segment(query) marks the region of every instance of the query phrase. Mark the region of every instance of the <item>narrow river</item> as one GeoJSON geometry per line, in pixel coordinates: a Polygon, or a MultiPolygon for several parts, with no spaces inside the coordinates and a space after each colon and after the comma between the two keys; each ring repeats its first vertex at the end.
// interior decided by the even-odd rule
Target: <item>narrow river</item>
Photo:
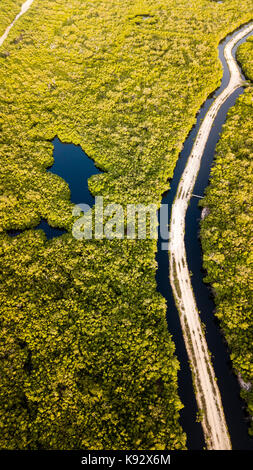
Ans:
{"type": "MultiPolygon", "coordinates": [[[[193,197],[188,208],[186,219],[186,233],[185,240],[188,265],[193,274],[192,279],[192,284],[198,308],[201,312],[201,318],[207,328],[206,336],[209,349],[213,356],[213,364],[221,395],[226,419],[232,443],[232,449],[252,449],[252,439],[248,438],[247,423],[244,410],[244,404],[239,395],[240,391],[237,379],[233,373],[226,344],[214,315],[215,306],[210,289],[203,281],[205,274],[202,268],[202,253],[199,236],[200,211],[198,207],[199,200],[193,197]]],[[[157,278],[158,290],[167,299],[168,310],[167,314],[168,328],[176,345],[176,353],[181,365],[179,376],[179,391],[181,399],[185,406],[181,414],[181,423],[188,436],[188,449],[200,449],[204,447],[204,438],[201,426],[196,420],[197,405],[192,384],[191,372],[189,366],[177,309],[175,305],[171,287],[168,280],[169,276],[169,265],[168,252],[161,250],[161,239],[159,239],[157,258],[158,265],[157,278]]],[[[228,84],[230,74],[224,56],[224,48],[228,41],[237,34],[238,30],[226,38],[219,46],[219,56],[223,66],[223,76],[221,85],[212,96],[207,99],[199,112],[196,123],[186,140],[175,170],[170,191],[163,196],[163,204],[168,204],[170,210],[176,194],[177,188],[185,167],[202,120],[214,100],[228,84]]],[[[219,135],[229,109],[235,102],[237,97],[243,92],[243,88],[238,88],[223,105],[219,111],[208,139],[197,180],[193,192],[201,196],[208,183],[209,176],[214,157],[215,147],[219,139],[219,135]]],[[[234,58],[238,46],[246,40],[247,36],[237,43],[233,51],[234,58]]]]}

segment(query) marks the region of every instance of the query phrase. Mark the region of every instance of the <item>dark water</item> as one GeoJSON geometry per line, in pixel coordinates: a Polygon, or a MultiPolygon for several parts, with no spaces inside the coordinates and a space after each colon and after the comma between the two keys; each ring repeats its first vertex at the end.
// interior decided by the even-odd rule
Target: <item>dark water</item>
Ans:
{"type": "MultiPolygon", "coordinates": [[[[58,228],[52,227],[48,224],[47,220],[43,219],[41,219],[40,223],[33,229],[42,229],[45,233],[47,237],[48,240],[51,239],[55,238],[67,232],[66,231],[66,230],[58,228]]],[[[7,232],[9,236],[14,237],[24,232],[24,230],[8,230],[7,232]]]]}
{"type": "MultiPolygon", "coordinates": [[[[233,375],[227,347],[214,315],[215,304],[210,289],[203,281],[205,275],[202,268],[202,252],[199,237],[200,210],[198,206],[199,200],[193,197],[190,202],[186,217],[186,234],[185,238],[187,257],[189,268],[193,273],[192,282],[198,308],[201,312],[201,319],[206,325],[207,332],[206,336],[209,349],[213,355],[213,363],[221,395],[233,449],[253,449],[253,443],[247,432],[248,427],[244,410],[244,403],[239,396],[240,390],[237,378],[233,375]]],[[[168,307],[167,312],[168,329],[172,333],[176,348],[176,353],[181,365],[181,369],[179,373],[179,394],[185,407],[181,413],[181,423],[187,435],[187,444],[189,449],[202,449],[205,444],[201,425],[196,422],[197,405],[195,398],[186,350],[184,344],[178,313],[175,305],[171,287],[169,283],[169,261],[167,252],[161,250],[161,239],[159,239],[157,257],[158,265],[157,278],[158,290],[166,298],[168,307]]],[[[193,145],[194,140],[199,129],[201,122],[211,104],[217,95],[227,86],[229,79],[229,72],[223,54],[225,45],[236,33],[228,36],[219,46],[219,56],[222,63],[224,72],[220,88],[210,97],[206,101],[199,112],[196,123],[186,140],[175,170],[170,191],[163,196],[162,204],[169,204],[169,213],[176,194],[177,187],[193,145]]],[[[243,92],[243,88],[239,88],[224,104],[218,114],[208,140],[202,161],[200,170],[193,193],[203,195],[208,183],[211,167],[213,162],[216,145],[229,108],[234,105],[237,97],[243,92]]],[[[233,50],[234,57],[239,44],[245,41],[245,38],[237,44],[233,50]]]]}
{"type": "MultiPolygon", "coordinates": [[[[47,170],[50,172],[56,174],[62,178],[68,183],[71,193],[71,202],[76,204],[83,203],[90,205],[92,207],[94,203],[94,198],[88,188],[88,177],[101,172],[95,165],[94,161],[89,158],[80,146],[76,146],[71,144],[62,143],[57,137],[53,140],[54,148],[53,156],[54,158],[54,164],[47,170]]],[[[43,229],[48,240],[66,233],[66,230],[58,228],[51,227],[45,219],[42,219],[40,223],[34,229],[43,229]]],[[[7,232],[11,236],[15,236],[21,233],[23,231],[17,230],[18,231],[11,230],[7,232]]]]}
{"type": "Polygon", "coordinates": [[[53,139],[54,149],[54,165],[48,170],[51,172],[63,178],[69,185],[71,193],[71,201],[75,204],[84,203],[93,206],[95,200],[88,188],[88,179],[93,175],[101,172],[95,165],[93,160],[89,158],[80,146],[76,146],[72,144],[67,144],[63,143],[57,138],[53,139]]]}

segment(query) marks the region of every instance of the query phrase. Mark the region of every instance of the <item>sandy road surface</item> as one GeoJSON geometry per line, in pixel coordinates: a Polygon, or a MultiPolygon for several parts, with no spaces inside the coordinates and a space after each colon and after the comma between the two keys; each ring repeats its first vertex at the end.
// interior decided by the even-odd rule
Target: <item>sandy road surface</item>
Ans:
{"type": "Polygon", "coordinates": [[[232,49],[238,41],[253,30],[253,23],[240,30],[225,46],[224,53],[230,72],[230,80],[228,85],[215,100],[205,116],[198,133],[184,171],[178,186],[177,193],[172,207],[170,233],[171,238],[170,245],[170,280],[178,309],[185,342],[191,366],[198,406],[203,416],[202,423],[207,449],[226,450],[232,449],[220,395],[208,350],[204,332],[202,331],[200,318],[192,289],[189,271],[187,263],[184,239],[186,211],[190,200],[199,170],[202,157],[210,132],[218,111],[227,98],[243,83],[237,63],[232,55],[232,49]]]}
{"type": "Polygon", "coordinates": [[[5,32],[0,38],[0,46],[1,46],[7,37],[11,29],[16,22],[30,7],[34,0],[27,0],[22,4],[20,12],[18,14],[13,21],[7,28],[5,32]]]}

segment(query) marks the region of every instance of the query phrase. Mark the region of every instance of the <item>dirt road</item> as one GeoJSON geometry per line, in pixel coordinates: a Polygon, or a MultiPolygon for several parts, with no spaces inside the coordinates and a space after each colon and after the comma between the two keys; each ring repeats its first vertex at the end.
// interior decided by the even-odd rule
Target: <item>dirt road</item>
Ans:
{"type": "Polygon", "coordinates": [[[5,32],[0,38],[0,46],[1,46],[8,36],[11,29],[16,22],[30,7],[34,0],[28,0],[23,3],[23,4],[20,11],[13,21],[7,28],[5,32]]]}
{"type": "Polygon", "coordinates": [[[202,423],[207,449],[226,450],[232,449],[222,405],[221,398],[207,346],[205,335],[202,330],[200,318],[191,284],[191,280],[187,263],[184,239],[185,233],[185,220],[188,204],[190,200],[199,170],[201,161],[210,132],[218,111],[222,105],[227,99],[242,83],[240,72],[237,63],[232,55],[232,49],[238,41],[253,30],[253,25],[251,24],[240,31],[228,42],[224,50],[224,55],[230,71],[230,80],[228,85],[215,100],[205,116],[201,125],[181,179],[179,183],[176,196],[172,207],[170,233],[171,238],[170,245],[170,280],[178,309],[185,342],[191,366],[197,402],[202,419],[202,423]]]}

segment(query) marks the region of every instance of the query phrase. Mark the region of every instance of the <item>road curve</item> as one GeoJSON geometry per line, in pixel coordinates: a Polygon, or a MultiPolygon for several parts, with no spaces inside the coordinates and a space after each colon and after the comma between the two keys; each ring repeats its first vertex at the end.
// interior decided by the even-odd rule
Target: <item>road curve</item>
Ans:
{"type": "Polygon", "coordinates": [[[32,4],[34,0],[26,0],[22,5],[20,11],[13,21],[7,28],[5,32],[0,38],[0,46],[2,45],[5,40],[8,36],[11,29],[18,19],[29,9],[32,4]]]}
{"type": "Polygon", "coordinates": [[[222,105],[234,91],[242,85],[240,70],[232,54],[232,50],[236,43],[253,30],[253,24],[250,24],[239,31],[225,46],[224,55],[230,71],[230,80],[226,88],[216,98],[206,114],[200,127],[194,144],[178,186],[176,196],[172,206],[170,232],[170,280],[180,318],[181,325],[192,372],[194,387],[206,443],[208,450],[231,450],[231,444],[225,418],[220,394],[205,337],[191,284],[189,269],[188,269],[184,239],[185,233],[185,219],[189,201],[190,201],[200,166],[201,161],[210,132],[218,112],[222,105]]]}

